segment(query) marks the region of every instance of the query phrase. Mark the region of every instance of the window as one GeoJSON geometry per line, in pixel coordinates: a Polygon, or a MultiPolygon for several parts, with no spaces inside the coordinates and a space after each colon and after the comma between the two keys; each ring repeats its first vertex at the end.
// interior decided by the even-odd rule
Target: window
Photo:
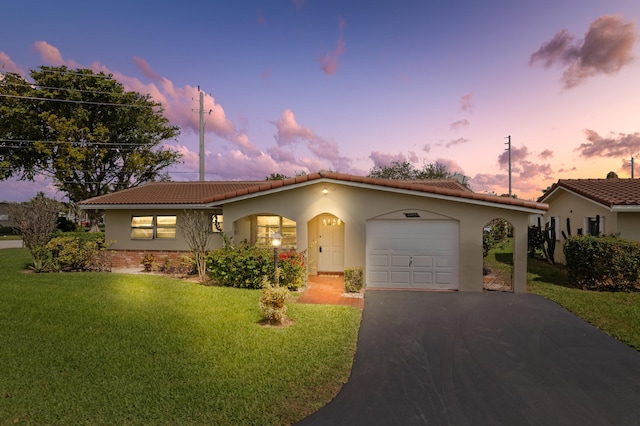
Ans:
{"type": "Polygon", "coordinates": [[[605,225],[604,219],[606,219],[602,216],[598,215],[594,217],[585,217],[585,229],[588,235],[592,235],[596,236],[605,234],[604,223],[605,225]]]}
{"type": "Polygon", "coordinates": [[[131,239],[176,239],[176,229],[177,217],[174,215],[163,215],[161,216],[133,216],[131,222],[131,239]]]}
{"type": "Polygon", "coordinates": [[[257,216],[257,234],[256,245],[263,247],[271,247],[271,236],[275,233],[280,233],[282,236],[282,242],[281,247],[284,249],[296,249],[296,225],[295,221],[279,216],[257,216]]]}
{"type": "Polygon", "coordinates": [[[9,215],[7,214],[0,214],[0,221],[8,221],[9,219],[9,215]]]}
{"type": "Polygon", "coordinates": [[[221,214],[213,214],[211,217],[211,232],[216,233],[221,232],[223,229],[223,215],[221,214]],[[216,227],[216,220],[217,218],[217,223],[218,227],[216,227]]]}

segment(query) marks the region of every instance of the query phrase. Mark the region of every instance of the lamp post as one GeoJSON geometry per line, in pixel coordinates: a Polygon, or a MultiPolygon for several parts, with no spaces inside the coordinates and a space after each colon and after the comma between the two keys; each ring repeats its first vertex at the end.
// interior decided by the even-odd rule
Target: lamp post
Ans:
{"type": "Polygon", "coordinates": [[[274,282],[275,286],[279,286],[278,262],[278,249],[281,245],[282,238],[281,234],[276,232],[270,236],[272,245],[274,250],[274,282]]]}

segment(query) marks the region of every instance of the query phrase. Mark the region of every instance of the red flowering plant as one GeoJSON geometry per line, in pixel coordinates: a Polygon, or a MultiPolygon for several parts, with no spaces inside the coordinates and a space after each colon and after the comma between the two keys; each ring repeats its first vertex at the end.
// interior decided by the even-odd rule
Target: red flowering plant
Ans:
{"type": "Polygon", "coordinates": [[[290,290],[295,291],[304,286],[306,281],[306,265],[305,260],[306,256],[306,252],[297,252],[294,250],[285,251],[279,252],[278,257],[279,280],[279,284],[286,287],[290,290]]]}

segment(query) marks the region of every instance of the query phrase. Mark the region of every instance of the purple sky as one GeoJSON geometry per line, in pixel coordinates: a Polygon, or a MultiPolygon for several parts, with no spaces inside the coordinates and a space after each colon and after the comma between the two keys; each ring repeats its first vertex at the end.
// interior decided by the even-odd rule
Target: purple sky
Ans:
{"type": "MultiPolygon", "coordinates": [[[[633,0],[446,1],[377,1],[275,0],[197,3],[112,1],[105,4],[67,0],[64,7],[50,1],[4,3],[0,39],[0,72],[24,73],[41,65],[84,67],[111,73],[129,89],[149,94],[164,105],[166,116],[183,131],[179,139],[166,143],[184,153],[183,162],[169,170],[174,180],[198,180],[198,85],[205,93],[206,180],[261,179],[274,172],[291,175],[325,169],[366,175],[372,167],[406,159],[418,167],[437,160],[470,177],[474,191],[505,193],[508,186],[506,136],[512,135],[513,193],[530,200],[559,178],[603,178],[610,170],[629,178],[629,159],[640,154],[640,95],[639,32],[640,2],[633,0]]],[[[0,200],[24,201],[42,190],[62,200],[49,181],[43,178],[34,182],[0,181],[0,200]]]]}

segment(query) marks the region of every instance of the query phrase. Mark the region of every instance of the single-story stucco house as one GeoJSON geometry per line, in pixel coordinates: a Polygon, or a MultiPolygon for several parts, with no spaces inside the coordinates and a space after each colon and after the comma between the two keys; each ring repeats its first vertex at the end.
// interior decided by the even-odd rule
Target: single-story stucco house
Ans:
{"type": "MultiPolygon", "coordinates": [[[[544,214],[547,204],[471,192],[454,180],[415,182],[377,179],[331,172],[321,172],[283,180],[208,182],[157,182],[80,202],[81,209],[103,209],[106,236],[115,251],[114,266],[127,259],[135,259],[139,267],[142,253],[188,251],[187,245],[175,228],[185,210],[195,209],[218,215],[224,232],[237,243],[243,241],[264,246],[270,245],[270,235],[278,231],[283,237],[282,248],[307,252],[309,274],[340,273],[346,268],[361,267],[365,273],[365,285],[369,288],[434,289],[483,291],[483,267],[482,244],[484,226],[494,218],[503,218],[514,226],[514,244],[513,287],[516,292],[526,292],[527,233],[529,216],[544,214]]],[[[221,237],[213,236],[210,249],[221,247],[221,237]]]]}
{"type": "Polygon", "coordinates": [[[606,179],[562,179],[552,185],[538,201],[542,203],[546,203],[549,207],[544,216],[544,223],[549,222],[553,217],[556,230],[556,238],[561,244],[556,247],[555,260],[561,263],[565,262],[563,250],[564,239],[562,232],[568,237],[567,218],[570,222],[571,235],[603,235],[618,234],[621,238],[640,241],[640,179],[631,179],[610,178],[606,179]]]}

